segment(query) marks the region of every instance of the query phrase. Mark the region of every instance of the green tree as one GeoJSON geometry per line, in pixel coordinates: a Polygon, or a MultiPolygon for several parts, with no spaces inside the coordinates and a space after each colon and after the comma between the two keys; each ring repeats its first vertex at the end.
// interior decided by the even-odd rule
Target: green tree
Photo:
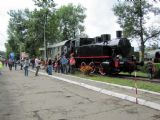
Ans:
{"type": "Polygon", "coordinates": [[[10,52],[12,52],[12,48],[10,47],[9,43],[5,43],[6,52],[5,57],[6,58],[8,59],[9,57],[10,52]]]}
{"type": "Polygon", "coordinates": [[[25,32],[26,30],[24,22],[25,20],[24,16],[24,12],[22,10],[14,11],[16,10],[12,10],[8,13],[10,16],[10,18],[8,28],[8,43],[7,47],[8,46],[7,48],[10,48],[8,49],[9,51],[7,52],[11,52],[12,51],[16,53],[14,54],[20,53],[21,50],[25,50],[24,49],[22,46],[23,43],[25,43],[25,36],[26,32],[25,32]]]}
{"type": "Polygon", "coordinates": [[[35,9],[35,10],[31,12],[28,18],[30,18],[26,21],[27,31],[27,41],[26,48],[28,48],[27,51],[28,52],[32,55],[30,56],[36,56],[38,53],[39,48],[42,47],[43,47],[44,43],[43,45],[44,41],[44,21],[43,10],[39,10],[35,9]]]}
{"type": "MultiPolygon", "coordinates": [[[[53,36],[56,34],[52,34],[53,32],[53,30],[55,31],[55,29],[53,29],[52,29],[51,25],[48,20],[50,20],[51,16],[52,16],[53,19],[53,15],[55,10],[55,4],[53,0],[33,0],[35,4],[36,5],[40,8],[39,12],[44,15],[41,15],[44,17],[43,22],[43,28],[44,32],[43,30],[44,45],[45,50],[44,53],[46,58],[48,56],[46,56],[47,54],[46,52],[47,48],[47,44],[49,43],[51,43],[55,40],[51,38],[56,36],[53,36]]],[[[57,32],[54,32],[55,33],[57,32]]]]}
{"type": "Polygon", "coordinates": [[[47,43],[52,43],[56,42],[60,40],[65,40],[65,37],[69,39],[78,37],[78,35],[85,35],[85,33],[83,33],[84,29],[84,27],[82,24],[84,20],[85,17],[84,12],[85,9],[79,5],[78,6],[74,6],[71,4],[67,6],[61,7],[60,9],[56,10],[55,8],[55,4],[53,0],[33,0],[38,7],[32,11],[27,10],[29,9],[20,10],[14,11],[16,10],[12,10],[8,13],[10,17],[8,28],[8,42],[6,46],[8,53],[12,51],[16,52],[14,53],[19,53],[23,51],[27,52],[31,56],[37,56],[39,53],[39,48],[42,47],[47,47],[47,43]]]}
{"type": "Polygon", "coordinates": [[[160,13],[160,8],[153,7],[153,5],[149,3],[145,0],[133,0],[135,1],[125,2],[121,2],[121,1],[113,7],[114,14],[118,17],[118,21],[117,22],[121,25],[119,26],[123,29],[124,37],[129,37],[137,39],[140,43],[140,48],[142,55],[142,60],[144,59],[145,45],[146,42],[153,39],[158,37],[160,34],[160,27],[146,26],[146,25],[149,20],[150,19],[149,14],[154,13],[154,15],[156,15],[160,13]]]}
{"type": "Polygon", "coordinates": [[[68,5],[60,7],[56,12],[56,16],[57,16],[59,22],[59,26],[60,38],[61,40],[65,40],[72,39],[76,38],[82,34],[83,34],[84,30],[84,28],[83,23],[86,16],[84,12],[85,12],[85,8],[84,8],[80,5],[76,6],[72,4],[68,4],[68,5]]]}
{"type": "Polygon", "coordinates": [[[47,40],[46,44],[54,39],[52,39],[54,35],[54,34],[50,32],[51,27],[49,27],[49,23],[47,26],[48,21],[51,17],[50,18],[51,14],[53,17],[54,4],[52,0],[38,0],[34,0],[35,4],[41,9],[34,9],[34,11],[29,11],[28,9],[15,11],[16,10],[12,10],[8,13],[10,16],[9,24],[8,29],[9,40],[8,41],[8,46],[16,52],[20,53],[20,51],[24,51],[30,54],[30,56],[35,56],[40,52],[38,52],[40,47],[43,47],[44,43],[44,34],[45,32],[46,42],[47,40]]]}
{"type": "Polygon", "coordinates": [[[56,6],[54,2],[54,0],[33,0],[36,6],[37,5],[40,9],[40,10],[36,12],[40,12],[38,13],[42,15],[40,16],[43,16],[43,21],[42,19],[43,23],[43,29],[45,33],[43,34],[46,39],[46,45],[47,43],[47,42],[52,43],[54,42],[54,39],[52,39],[56,36],[55,34],[57,30],[57,27],[55,15],[55,6],[56,6]]]}

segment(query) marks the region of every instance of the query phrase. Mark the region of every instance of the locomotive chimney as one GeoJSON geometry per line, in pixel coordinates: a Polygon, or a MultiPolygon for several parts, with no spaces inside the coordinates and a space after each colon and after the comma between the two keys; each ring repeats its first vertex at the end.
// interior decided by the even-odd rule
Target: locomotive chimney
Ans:
{"type": "Polygon", "coordinates": [[[102,33],[101,38],[103,42],[107,42],[111,40],[111,35],[109,34],[103,34],[102,33]]]}
{"type": "Polygon", "coordinates": [[[122,38],[122,31],[116,31],[116,37],[118,38],[122,38]]]}
{"type": "Polygon", "coordinates": [[[96,36],[98,37],[95,37],[95,41],[96,43],[99,42],[97,43],[102,42],[102,40],[100,36],[96,36]]]}

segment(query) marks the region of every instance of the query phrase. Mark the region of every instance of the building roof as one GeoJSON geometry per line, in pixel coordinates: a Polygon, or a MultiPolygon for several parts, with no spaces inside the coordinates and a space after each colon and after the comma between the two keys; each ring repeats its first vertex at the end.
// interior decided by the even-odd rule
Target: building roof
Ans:
{"type": "Polygon", "coordinates": [[[60,42],[56,44],[46,46],[48,47],[46,48],[52,48],[65,45],[65,43],[66,43],[70,40],[66,40],[61,42],[60,42]]]}
{"type": "MultiPolygon", "coordinates": [[[[57,43],[52,44],[54,45],[48,45],[47,48],[52,48],[62,46],[66,44],[69,40],[67,40],[57,43]]],[[[43,46],[42,48],[39,48],[39,50],[44,51],[45,50],[43,46]]]]}

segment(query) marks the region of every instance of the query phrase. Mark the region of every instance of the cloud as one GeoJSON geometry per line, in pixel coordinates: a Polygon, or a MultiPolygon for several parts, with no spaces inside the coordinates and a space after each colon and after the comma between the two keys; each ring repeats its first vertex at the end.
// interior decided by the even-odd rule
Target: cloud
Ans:
{"type": "Polygon", "coordinates": [[[7,42],[7,30],[8,26],[9,16],[7,13],[8,12],[11,10],[25,9],[26,8],[32,9],[34,8],[34,4],[32,0],[1,0],[0,3],[0,9],[1,7],[0,12],[0,27],[1,25],[0,34],[0,51],[3,50],[1,51],[5,51],[4,43],[7,42]]]}
{"type": "Polygon", "coordinates": [[[85,20],[86,32],[87,32],[89,36],[93,37],[98,36],[102,34],[114,34],[117,28],[118,28],[118,23],[117,25],[116,20],[112,10],[112,7],[115,2],[116,1],[102,0],[94,0],[94,4],[92,4],[92,7],[86,10],[88,11],[86,21],[85,20]],[[114,30],[114,33],[113,32],[114,30]]]}
{"type": "Polygon", "coordinates": [[[158,24],[160,27],[160,14],[158,17],[157,15],[154,19],[153,23],[158,24]]]}

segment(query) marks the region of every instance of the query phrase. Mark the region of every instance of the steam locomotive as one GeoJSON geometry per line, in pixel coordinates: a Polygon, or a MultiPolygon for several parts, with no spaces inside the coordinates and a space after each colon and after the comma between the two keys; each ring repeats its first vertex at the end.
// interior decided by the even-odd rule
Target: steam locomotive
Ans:
{"type": "Polygon", "coordinates": [[[76,60],[76,67],[79,68],[83,65],[88,65],[92,67],[93,69],[92,73],[97,72],[98,72],[103,75],[106,74],[116,74],[122,71],[131,73],[135,70],[137,65],[139,64],[136,60],[134,56],[131,56],[132,51],[133,53],[133,49],[131,46],[130,41],[126,38],[122,38],[122,31],[117,31],[116,34],[117,38],[113,39],[111,39],[111,35],[109,34],[103,34],[99,37],[91,38],[82,38],[74,40],[67,40],[48,47],[52,49],[52,55],[53,53],[52,57],[54,57],[53,55],[60,54],[65,54],[69,59],[70,54],[73,53],[76,60]],[[119,60],[118,67],[115,66],[117,57],[119,60]]]}

